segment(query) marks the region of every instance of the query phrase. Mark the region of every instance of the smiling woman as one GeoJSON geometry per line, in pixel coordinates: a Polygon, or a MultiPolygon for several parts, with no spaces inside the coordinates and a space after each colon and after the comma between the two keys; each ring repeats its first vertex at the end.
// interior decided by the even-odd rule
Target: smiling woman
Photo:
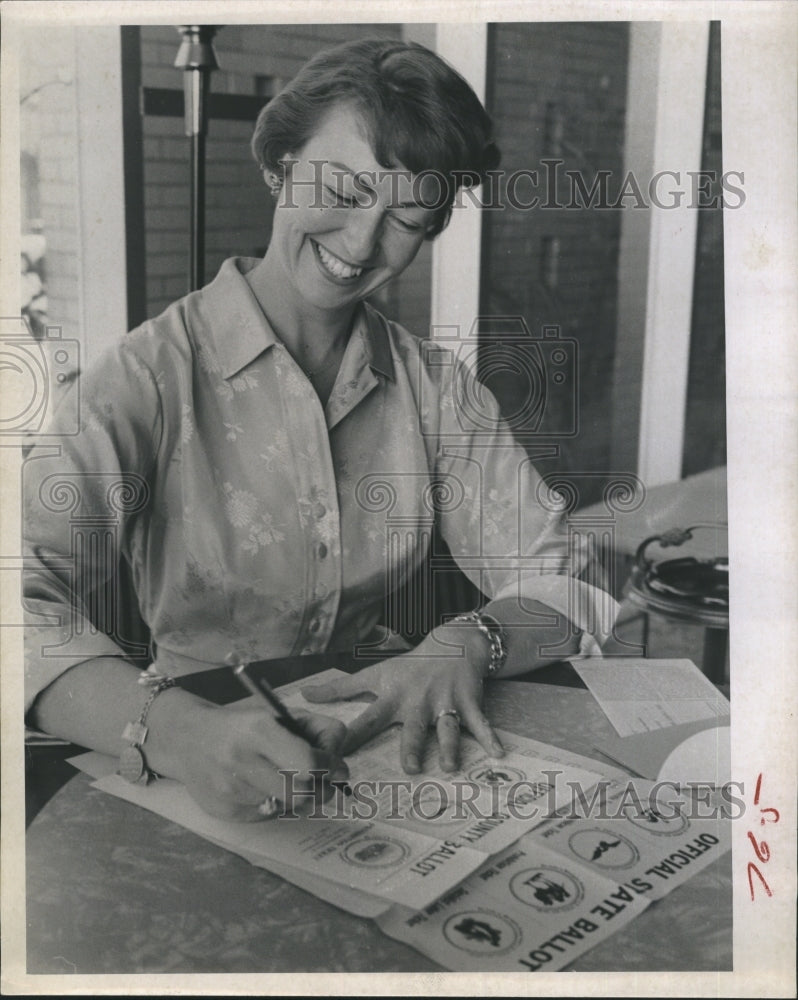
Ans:
{"type": "Polygon", "coordinates": [[[206,811],[229,818],[258,821],[273,816],[286,768],[311,783],[310,771],[327,773],[327,791],[347,772],[341,756],[393,723],[402,723],[401,764],[410,773],[421,770],[430,728],[436,733],[443,770],[457,765],[461,723],[493,755],[503,751],[481,708],[484,679],[520,673],[577,650],[594,653],[612,629],[614,602],[600,589],[589,544],[563,521],[563,498],[549,492],[503,421],[493,396],[476,383],[454,349],[421,342],[365,301],[408,267],[424,241],[444,229],[459,186],[477,184],[498,161],[488,116],[464,80],[439,57],[418,45],[380,39],[343,45],[315,58],[260,115],[252,148],[276,204],[271,241],[263,259],[228,259],[213,282],[112,343],[81,378],[81,432],[63,437],[59,456],[46,447],[32,451],[25,468],[28,723],[107,754],[122,751],[128,777],[146,782],[155,772],[180,779],[206,811]],[[310,712],[302,716],[305,739],[260,707],[219,708],[173,684],[172,678],[231,662],[356,651],[370,645],[388,657],[342,681],[305,689],[308,701],[318,703],[368,692],[376,697],[348,729],[310,712]],[[430,555],[433,521],[461,568],[489,602],[435,627],[412,651],[380,623],[387,599],[430,555]],[[121,562],[130,569],[140,612],[152,635],[152,663],[142,677],[117,629],[121,608],[105,608],[105,628],[96,614],[121,562]],[[82,543],[88,524],[105,525],[101,547],[82,543]]]}
{"type": "Polygon", "coordinates": [[[316,387],[324,401],[332,387],[334,361],[349,333],[352,306],[400,275],[415,257],[424,239],[436,236],[447,223],[458,186],[478,184],[499,161],[499,152],[491,140],[491,122],[469,85],[440,59],[418,44],[366,40],[320,53],[301,71],[292,83],[260,112],[251,149],[277,202],[270,245],[262,264],[252,276],[253,287],[281,337],[305,372],[323,370],[327,375],[316,387]],[[272,294],[288,281],[301,293],[296,298],[272,294]],[[304,342],[298,332],[304,327],[310,331],[304,342]]]}
{"type": "Polygon", "coordinates": [[[377,161],[365,133],[362,118],[351,104],[338,104],[328,109],[316,132],[298,152],[282,158],[285,181],[278,189],[270,246],[264,258],[249,278],[261,305],[272,304],[268,312],[274,328],[302,368],[313,370],[334,346],[349,337],[352,307],[403,272],[414,258],[429,228],[434,225],[434,211],[411,199],[413,177],[406,168],[385,169],[377,161]],[[287,286],[295,290],[295,295],[285,295],[287,286]]]}

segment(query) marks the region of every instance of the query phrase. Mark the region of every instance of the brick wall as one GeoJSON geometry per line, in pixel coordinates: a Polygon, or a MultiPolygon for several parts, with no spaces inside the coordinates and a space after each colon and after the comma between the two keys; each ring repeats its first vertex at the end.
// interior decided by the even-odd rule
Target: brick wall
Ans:
{"type": "Polygon", "coordinates": [[[46,242],[44,273],[47,298],[47,323],[62,327],[63,337],[80,337],[78,216],[77,211],[77,165],[74,151],[77,144],[77,122],[75,104],[75,72],[72,28],[45,27],[20,31],[20,145],[29,163],[36,166],[23,177],[22,203],[23,207],[22,233],[42,234],[46,242]],[[39,214],[32,218],[24,206],[35,207],[39,214]]]}
{"type": "MultiPolygon", "coordinates": [[[[521,314],[534,334],[545,324],[560,325],[563,336],[577,340],[580,380],[578,437],[560,443],[562,456],[550,467],[538,462],[544,472],[554,468],[587,471],[609,468],[609,394],[612,384],[620,213],[597,209],[572,210],[514,209],[487,212],[484,220],[482,314],[521,314]]],[[[589,185],[598,169],[612,171],[610,198],[615,196],[622,174],[629,27],[623,23],[494,24],[490,33],[488,103],[495,121],[504,171],[542,170],[541,160],[548,157],[563,160],[562,170],[579,170],[589,185]]],[[[509,413],[522,407],[526,381],[500,378],[490,383],[509,413]]],[[[518,185],[516,195],[528,202],[534,193],[544,200],[547,194],[541,183],[535,191],[530,183],[518,185]]],[[[568,202],[568,189],[564,187],[558,199],[568,202]]]]}

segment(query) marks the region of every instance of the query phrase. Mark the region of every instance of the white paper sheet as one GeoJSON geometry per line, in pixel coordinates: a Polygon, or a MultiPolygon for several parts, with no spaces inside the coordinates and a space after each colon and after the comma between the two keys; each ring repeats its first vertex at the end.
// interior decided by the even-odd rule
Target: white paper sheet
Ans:
{"type": "Polygon", "coordinates": [[[452,971],[558,971],[637,916],[648,904],[642,893],[621,890],[613,881],[555,853],[544,844],[528,836],[491,859],[480,871],[420,913],[396,906],[376,921],[384,932],[407,943],[452,971]]]}
{"type": "Polygon", "coordinates": [[[621,737],[705,719],[728,719],[730,711],[728,702],[709,680],[689,659],[653,659],[608,657],[596,661],[575,659],[571,663],[621,737]]]}
{"type": "MultiPolygon", "coordinates": [[[[324,806],[325,818],[285,818],[269,823],[234,823],[208,816],[178,783],[164,778],[147,786],[132,785],[97,764],[97,755],[89,755],[83,767],[96,770],[98,788],[154,811],[270,870],[302,873],[291,880],[312,891],[317,878],[321,897],[364,915],[380,908],[379,901],[417,907],[429,904],[483,864],[487,855],[499,852],[571,798],[569,781],[589,790],[601,776],[595,761],[508,733],[500,733],[509,752],[501,759],[488,757],[475,741],[464,734],[460,769],[454,776],[438,769],[436,748],[430,748],[423,775],[407,776],[398,764],[399,731],[388,730],[349,758],[353,797],[340,796],[324,806]],[[353,893],[335,892],[336,885],[353,893]]],[[[363,703],[343,703],[322,706],[325,713],[349,720],[364,709],[363,703]]],[[[280,689],[286,705],[307,705],[300,693],[305,680],[280,689]]],[[[340,673],[331,671],[313,678],[314,683],[340,673]]]]}
{"type": "Polygon", "coordinates": [[[730,849],[729,803],[720,796],[691,796],[657,788],[653,782],[629,779],[604,783],[602,797],[587,796],[564,816],[545,821],[433,904],[417,912],[395,906],[376,920],[384,932],[406,942],[450,970],[501,971],[558,971],[636,917],[651,901],[664,897],[730,849]]]}
{"type": "Polygon", "coordinates": [[[630,891],[643,892],[648,899],[659,899],[731,849],[730,804],[722,795],[705,790],[676,792],[672,787],[662,787],[638,778],[622,782],[614,782],[607,787],[603,806],[600,800],[587,808],[577,805],[570,815],[544,822],[526,836],[549,847],[570,862],[578,862],[596,873],[610,878],[630,891]]]}
{"type": "MultiPolygon", "coordinates": [[[[324,900],[355,915],[373,919],[390,908],[390,903],[379,897],[328,880],[316,874],[269,859],[267,864],[258,853],[249,854],[242,850],[237,853],[255,866],[262,867],[324,900]]],[[[93,778],[98,779],[115,775],[118,763],[117,759],[93,750],[69,759],[71,764],[93,778]]],[[[122,794],[121,790],[113,794],[150,809],[152,804],[134,795],[122,794]]],[[[229,849],[227,844],[216,840],[206,832],[205,838],[225,849],[229,849]]]]}

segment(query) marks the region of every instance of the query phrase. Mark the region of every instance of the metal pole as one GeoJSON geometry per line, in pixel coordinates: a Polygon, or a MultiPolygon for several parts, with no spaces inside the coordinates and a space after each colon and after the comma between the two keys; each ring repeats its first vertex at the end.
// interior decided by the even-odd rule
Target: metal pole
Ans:
{"type": "Polygon", "coordinates": [[[214,26],[182,25],[178,29],[183,37],[175,62],[175,67],[183,70],[185,122],[185,134],[191,139],[190,210],[190,259],[189,290],[197,290],[204,282],[205,230],[205,151],[207,127],[207,102],[210,74],[218,65],[212,42],[218,28],[214,26]]]}

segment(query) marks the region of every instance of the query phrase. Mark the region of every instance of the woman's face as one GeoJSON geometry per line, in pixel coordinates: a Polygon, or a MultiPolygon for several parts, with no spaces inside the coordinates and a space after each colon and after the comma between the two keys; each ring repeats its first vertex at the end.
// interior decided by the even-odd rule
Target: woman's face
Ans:
{"type": "Polygon", "coordinates": [[[300,151],[287,158],[286,180],[277,201],[269,250],[303,303],[319,308],[340,311],[369,295],[402,272],[412,262],[433,219],[433,211],[418,203],[421,187],[403,167],[391,170],[380,166],[361,127],[359,114],[347,104],[335,105],[322,120],[319,129],[300,151]]]}

